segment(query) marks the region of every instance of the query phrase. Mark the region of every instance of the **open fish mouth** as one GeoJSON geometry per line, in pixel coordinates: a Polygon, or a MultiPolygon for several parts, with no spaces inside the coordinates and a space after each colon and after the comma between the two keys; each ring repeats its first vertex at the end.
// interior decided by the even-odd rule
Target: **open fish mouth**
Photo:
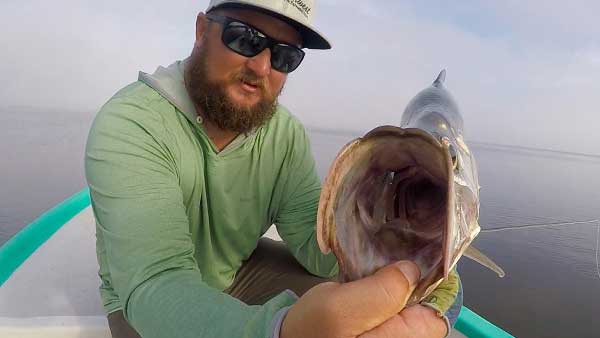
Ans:
{"type": "Polygon", "coordinates": [[[401,127],[385,126],[375,128],[364,136],[349,143],[339,152],[329,171],[322,188],[317,215],[317,238],[321,251],[325,253],[333,251],[339,263],[340,281],[345,282],[356,280],[370,275],[380,268],[400,260],[411,260],[421,269],[421,278],[408,300],[409,305],[419,302],[432,292],[449,274],[463,254],[492,270],[502,277],[505,271],[471,244],[480,231],[479,220],[479,184],[475,159],[463,139],[463,121],[457,104],[444,86],[445,74],[444,69],[431,85],[420,92],[409,102],[402,116],[401,127]]]}
{"type": "Polygon", "coordinates": [[[381,267],[400,260],[409,260],[415,262],[421,270],[421,279],[414,293],[422,294],[432,282],[443,278],[443,258],[445,235],[450,210],[452,182],[452,159],[446,146],[421,129],[385,126],[376,128],[363,137],[350,143],[343,148],[332,165],[322,190],[317,221],[318,240],[322,251],[327,252],[331,249],[336,256],[340,265],[340,280],[346,282],[362,278],[371,274],[381,267]]]}

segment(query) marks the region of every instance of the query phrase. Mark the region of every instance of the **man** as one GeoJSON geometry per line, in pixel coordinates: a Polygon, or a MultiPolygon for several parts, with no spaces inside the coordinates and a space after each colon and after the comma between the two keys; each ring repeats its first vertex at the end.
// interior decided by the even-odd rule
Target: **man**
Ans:
{"type": "Polygon", "coordinates": [[[102,282],[100,290],[113,337],[357,337],[442,337],[448,330],[443,314],[454,300],[459,285],[456,275],[439,288],[431,304],[402,308],[420,273],[415,264],[406,261],[391,265],[362,280],[342,285],[328,280],[338,274],[335,256],[320,254],[315,236],[315,223],[320,187],[306,133],[298,120],[276,102],[289,72],[296,69],[305,55],[301,48],[331,48],[328,42],[310,26],[313,0],[230,1],[212,0],[206,14],[197,16],[195,45],[189,59],[158,70],[152,75],[141,73],[138,81],[122,89],[102,107],[91,128],[86,151],[86,171],[97,227],[97,251],[102,282]],[[259,239],[271,224],[275,224],[285,244],[259,239]]]}

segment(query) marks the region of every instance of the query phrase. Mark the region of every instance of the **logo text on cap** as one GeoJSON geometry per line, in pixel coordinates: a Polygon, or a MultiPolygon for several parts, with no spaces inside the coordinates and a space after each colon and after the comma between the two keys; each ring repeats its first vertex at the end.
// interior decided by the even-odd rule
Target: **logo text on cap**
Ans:
{"type": "Polygon", "coordinates": [[[300,0],[284,0],[287,2],[292,5],[302,13],[307,19],[310,14],[311,8],[311,7],[307,5],[304,1],[300,0]]]}

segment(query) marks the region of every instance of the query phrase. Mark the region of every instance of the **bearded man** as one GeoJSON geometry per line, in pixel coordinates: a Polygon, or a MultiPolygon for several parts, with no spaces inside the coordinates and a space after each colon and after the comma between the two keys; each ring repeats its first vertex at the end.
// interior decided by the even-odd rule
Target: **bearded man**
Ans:
{"type": "Polygon", "coordinates": [[[276,101],[288,74],[298,67],[304,56],[303,48],[329,49],[331,44],[311,26],[314,0],[262,0],[232,1],[212,0],[206,12],[197,16],[195,45],[190,57],[150,74],[140,73],[139,80],[121,90],[102,107],[94,122],[87,143],[85,166],[97,228],[97,252],[102,283],[100,291],[113,337],[286,337],[441,337],[450,330],[444,312],[454,300],[459,285],[456,278],[442,284],[436,306],[417,305],[402,309],[420,273],[412,262],[398,262],[360,281],[342,284],[331,281],[339,271],[334,255],[322,255],[316,242],[315,226],[320,186],[306,133],[300,122],[276,101]],[[273,223],[286,244],[260,238],[273,223]]]}

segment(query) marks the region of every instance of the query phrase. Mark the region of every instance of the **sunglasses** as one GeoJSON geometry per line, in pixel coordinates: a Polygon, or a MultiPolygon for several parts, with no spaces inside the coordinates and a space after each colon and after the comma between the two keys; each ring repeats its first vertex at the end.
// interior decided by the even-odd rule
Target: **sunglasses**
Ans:
{"type": "Polygon", "coordinates": [[[276,70],[283,73],[289,73],[295,70],[299,66],[303,59],[305,54],[299,47],[277,41],[269,37],[250,25],[233,18],[211,14],[206,14],[207,19],[222,24],[223,28],[221,38],[224,45],[236,53],[245,57],[253,57],[261,53],[264,49],[269,48],[271,52],[271,67],[276,70]]]}

